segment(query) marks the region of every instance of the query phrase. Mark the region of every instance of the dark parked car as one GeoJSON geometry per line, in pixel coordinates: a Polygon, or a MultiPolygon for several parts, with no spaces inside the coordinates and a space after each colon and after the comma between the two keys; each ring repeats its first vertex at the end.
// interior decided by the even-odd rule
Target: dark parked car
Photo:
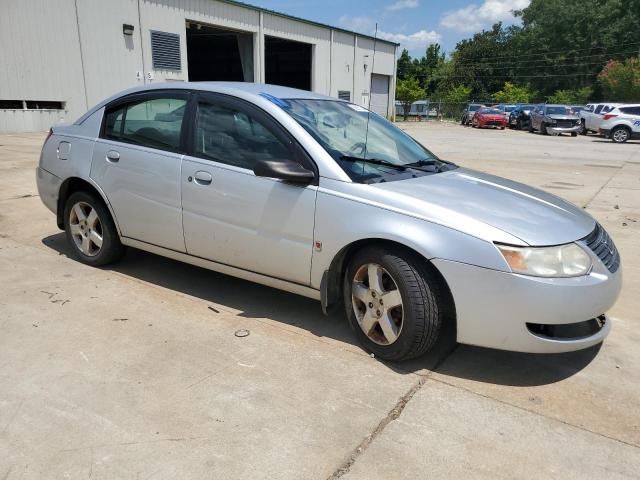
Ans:
{"type": "Polygon", "coordinates": [[[465,109],[462,116],[461,121],[461,125],[467,125],[471,124],[472,119],[475,113],[481,108],[485,107],[485,105],[481,104],[474,103],[470,103],[465,109]]]}
{"type": "Polygon", "coordinates": [[[535,106],[531,104],[519,104],[510,112],[508,120],[508,127],[513,128],[520,130],[528,128],[530,120],[530,115],[531,111],[535,106]]]}

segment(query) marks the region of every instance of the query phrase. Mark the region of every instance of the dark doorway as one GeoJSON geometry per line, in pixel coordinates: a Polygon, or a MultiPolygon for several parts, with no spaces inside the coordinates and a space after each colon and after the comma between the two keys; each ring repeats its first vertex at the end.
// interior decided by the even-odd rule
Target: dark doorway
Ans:
{"type": "Polygon", "coordinates": [[[311,90],[312,45],[310,44],[265,36],[265,79],[266,83],[291,87],[306,90],[311,90]]]}
{"type": "Polygon", "coordinates": [[[198,24],[194,22],[187,22],[186,34],[187,44],[188,74],[190,81],[254,81],[253,56],[253,35],[249,33],[244,33],[198,24]]]}

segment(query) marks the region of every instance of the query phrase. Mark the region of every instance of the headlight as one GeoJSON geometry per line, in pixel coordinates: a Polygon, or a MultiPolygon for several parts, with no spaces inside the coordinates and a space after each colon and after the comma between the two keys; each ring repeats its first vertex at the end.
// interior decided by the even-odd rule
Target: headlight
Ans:
{"type": "Polygon", "coordinates": [[[591,259],[584,249],[574,243],[550,247],[518,247],[502,245],[496,245],[514,273],[543,277],[572,277],[584,275],[590,272],[592,264],[591,259]]]}

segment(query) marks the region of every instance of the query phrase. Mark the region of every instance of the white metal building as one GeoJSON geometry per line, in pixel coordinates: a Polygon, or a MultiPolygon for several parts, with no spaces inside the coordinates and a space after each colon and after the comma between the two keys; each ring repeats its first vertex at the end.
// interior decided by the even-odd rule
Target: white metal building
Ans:
{"type": "Polygon", "coordinates": [[[37,131],[61,121],[73,121],[98,101],[125,88],[148,82],[198,80],[251,81],[291,86],[346,99],[370,108],[383,116],[393,116],[397,44],[229,0],[0,0],[0,132],[37,131]]]}

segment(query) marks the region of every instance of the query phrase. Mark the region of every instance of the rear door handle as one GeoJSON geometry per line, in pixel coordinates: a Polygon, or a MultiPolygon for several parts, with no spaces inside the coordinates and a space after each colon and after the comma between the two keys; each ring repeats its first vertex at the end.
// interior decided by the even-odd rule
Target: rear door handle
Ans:
{"type": "Polygon", "coordinates": [[[106,157],[107,161],[111,162],[112,163],[116,163],[119,161],[120,157],[120,153],[114,150],[109,150],[107,153],[106,157]]]}
{"type": "Polygon", "coordinates": [[[208,185],[212,183],[212,175],[209,173],[205,171],[197,171],[194,175],[194,179],[197,184],[204,185],[208,185]]]}

